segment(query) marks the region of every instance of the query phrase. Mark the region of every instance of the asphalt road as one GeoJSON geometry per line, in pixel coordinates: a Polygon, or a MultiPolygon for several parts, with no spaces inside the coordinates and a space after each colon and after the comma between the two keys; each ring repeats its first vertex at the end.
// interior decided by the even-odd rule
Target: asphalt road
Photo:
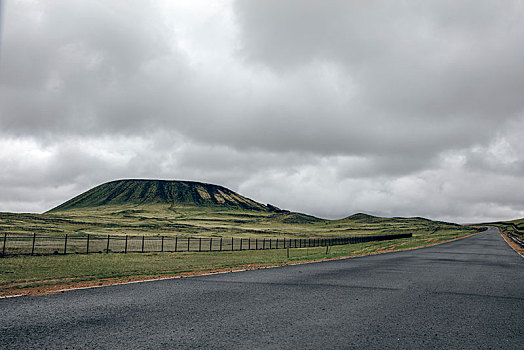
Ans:
{"type": "Polygon", "coordinates": [[[22,297],[0,300],[0,348],[11,349],[42,348],[125,348],[286,349],[341,349],[356,348],[375,349],[398,348],[421,349],[524,349],[524,260],[511,249],[493,228],[486,232],[466,239],[424,249],[327,262],[225,274],[177,279],[72,291],[50,296],[22,297]]]}

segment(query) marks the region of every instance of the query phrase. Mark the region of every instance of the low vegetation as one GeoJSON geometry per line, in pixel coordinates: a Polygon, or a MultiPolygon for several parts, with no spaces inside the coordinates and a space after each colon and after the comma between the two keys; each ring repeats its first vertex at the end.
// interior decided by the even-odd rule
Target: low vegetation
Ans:
{"type": "Polygon", "coordinates": [[[193,182],[150,180],[119,180],[98,186],[43,214],[0,213],[0,234],[68,234],[69,236],[106,235],[203,237],[270,238],[304,238],[339,237],[411,233],[413,238],[382,242],[374,242],[331,247],[327,254],[324,247],[293,249],[289,259],[285,250],[270,250],[196,253],[99,254],[88,255],[76,254],[61,256],[19,256],[0,259],[0,294],[10,294],[27,289],[76,283],[101,283],[105,280],[140,278],[155,276],[170,276],[179,274],[284,264],[322,259],[373,253],[379,251],[412,248],[441,242],[477,232],[475,228],[420,218],[384,218],[363,214],[357,214],[338,220],[328,220],[280,209],[272,205],[259,203],[220,186],[193,182]]]}
{"type": "Polygon", "coordinates": [[[0,259],[0,296],[26,293],[37,294],[71,286],[95,285],[123,281],[170,276],[198,274],[208,272],[255,268],[361,255],[415,248],[439,243],[461,237],[474,231],[442,230],[434,232],[417,233],[411,238],[380,242],[374,242],[330,247],[326,255],[326,247],[291,249],[289,259],[286,250],[277,250],[192,253],[152,253],[73,255],[41,256],[19,256],[0,259]]]}
{"type": "Polygon", "coordinates": [[[454,224],[429,220],[421,218],[383,218],[362,214],[358,214],[339,220],[326,220],[299,213],[279,213],[266,211],[246,210],[235,208],[216,208],[189,206],[177,206],[159,205],[127,205],[72,209],[65,211],[37,214],[0,213],[0,233],[6,233],[69,234],[84,235],[88,234],[115,235],[165,235],[215,237],[282,237],[293,238],[334,237],[402,233],[430,233],[450,231],[470,232],[470,228],[454,224]]]}

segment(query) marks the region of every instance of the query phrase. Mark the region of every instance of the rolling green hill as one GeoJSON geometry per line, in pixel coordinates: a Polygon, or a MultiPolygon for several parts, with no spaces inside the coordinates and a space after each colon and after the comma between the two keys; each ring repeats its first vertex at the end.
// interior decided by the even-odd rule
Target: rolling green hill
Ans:
{"type": "Polygon", "coordinates": [[[164,204],[172,207],[179,206],[225,207],[253,210],[269,211],[268,207],[250,199],[242,196],[222,186],[190,181],[181,181],[133,179],[134,180],[118,180],[105,183],[85,192],[50,210],[49,213],[58,212],[71,209],[88,208],[104,206],[133,205],[153,205],[164,204]]]}

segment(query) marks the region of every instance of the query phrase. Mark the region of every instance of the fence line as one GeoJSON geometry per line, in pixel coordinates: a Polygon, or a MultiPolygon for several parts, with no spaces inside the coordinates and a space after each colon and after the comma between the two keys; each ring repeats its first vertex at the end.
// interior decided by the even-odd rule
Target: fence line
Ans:
{"type": "Polygon", "coordinates": [[[121,253],[180,252],[240,251],[245,250],[259,250],[316,247],[352,244],[376,241],[380,241],[411,237],[412,233],[404,234],[363,236],[328,238],[251,238],[197,237],[161,236],[126,236],[108,235],[104,236],[96,235],[62,235],[12,234],[4,233],[1,239],[2,247],[0,256],[15,255],[87,254],[96,253],[121,253]]]}

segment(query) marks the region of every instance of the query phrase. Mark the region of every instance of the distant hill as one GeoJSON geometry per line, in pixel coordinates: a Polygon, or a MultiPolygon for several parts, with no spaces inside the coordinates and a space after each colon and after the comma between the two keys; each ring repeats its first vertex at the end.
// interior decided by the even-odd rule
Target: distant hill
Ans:
{"type": "Polygon", "coordinates": [[[380,222],[388,219],[383,218],[363,213],[356,213],[341,220],[355,221],[360,222],[380,222]]]}
{"type": "Polygon", "coordinates": [[[326,220],[309,215],[300,213],[286,211],[282,211],[267,217],[271,220],[275,222],[280,222],[286,224],[308,224],[321,223],[326,221],[326,220]]]}
{"type": "Polygon", "coordinates": [[[517,219],[506,221],[502,221],[486,223],[486,224],[490,225],[492,224],[496,224],[512,226],[521,230],[524,230],[524,218],[520,218],[522,219],[517,219]]]}
{"type": "Polygon", "coordinates": [[[448,226],[454,226],[458,227],[462,225],[446,222],[427,219],[422,217],[380,217],[367,214],[363,213],[357,213],[340,220],[341,221],[353,222],[363,224],[363,223],[378,224],[404,223],[409,224],[414,223],[431,225],[440,224],[448,226]]]}
{"type": "Polygon", "coordinates": [[[163,204],[176,206],[228,207],[264,211],[269,211],[267,206],[240,195],[222,186],[190,181],[162,180],[132,179],[128,180],[118,180],[105,183],[91,189],[52,209],[48,213],[81,208],[86,208],[112,205],[112,206],[132,204],[139,205],[146,205],[163,204]]]}

